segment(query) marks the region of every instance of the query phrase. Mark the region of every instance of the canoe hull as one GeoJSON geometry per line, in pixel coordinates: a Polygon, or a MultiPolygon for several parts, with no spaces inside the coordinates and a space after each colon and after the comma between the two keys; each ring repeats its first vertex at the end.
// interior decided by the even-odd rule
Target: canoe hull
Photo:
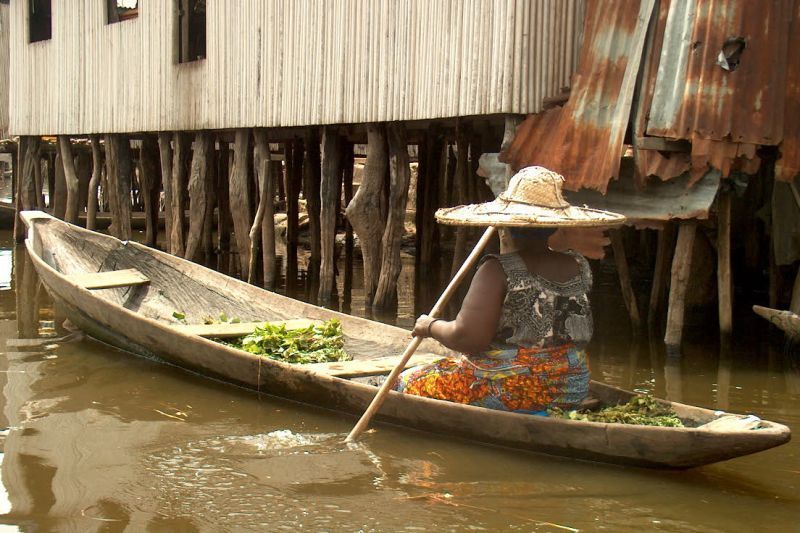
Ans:
{"type": "MultiPolygon", "coordinates": [[[[656,468],[688,468],[720,461],[774,447],[789,440],[791,431],[779,424],[766,421],[763,429],[730,433],[691,428],[678,429],[569,421],[496,411],[391,392],[379,413],[380,420],[412,428],[489,444],[566,457],[656,468]]],[[[136,311],[100,297],[94,292],[75,285],[38,255],[32,239],[28,239],[32,260],[45,287],[72,322],[93,337],[126,351],[165,362],[196,373],[260,392],[347,413],[361,414],[377,391],[375,387],[310,371],[301,367],[265,360],[197,336],[178,333],[168,325],[140,315],[136,311]]],[[[593,393],[605,401],[624,400],[633,393],[592,382],[593,393]]],[[[678,415],[702,419],[714,418],[710,410],[673,403],[678,415]]],[[[44,231],[46,226],[32,221],[30,231],[44,231]]],[[[324,311],[309,305],[309,313],[319,318],[324,311]]],[[[268,292],[270,299],[283,298],[268,292]]]]}

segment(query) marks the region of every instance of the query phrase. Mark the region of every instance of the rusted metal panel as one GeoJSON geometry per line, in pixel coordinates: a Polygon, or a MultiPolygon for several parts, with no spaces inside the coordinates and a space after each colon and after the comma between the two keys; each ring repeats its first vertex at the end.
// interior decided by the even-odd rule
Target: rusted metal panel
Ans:
{"type": "Polygon", "coordinates": [[[578,70],[574,76],[569,100],[563,108],[552,109],[538,115],[529,116],[519,128],[512,144],[502,155],[501,159],[516,168],[532,165],[540,165],[554,170],[565,176],[565,188],[576,190],[582,187],[605,191],[610,179],[618,177],[624,137],[630,115],[631,102],[648,26],[653,10],[654,0],[620,0],[613,2],[590,2],[587,7],[584,37],[578,70]]]}
{"type": "Polygon", "coordinates": [[[661,223],[674,219],[706,219],[720,184],[720,171],[710,170],[693,187],[689,187],[690,176],[685,174],[678,178],[669,181],[653,180],[642,190],[636,188],[631,180],[621,180],[612,184],[604,196],[597,191],[584,190],[566,194],[568,201],[576,205],[584,204],[597,209],[607,210],[625,215],[627,219],[626,223],[640,227],[656,227],[661,223]]]}
{"type": "Polygon", "coordinates": [[[648,89],[652,94],[646,131],[648,135],[692,140],[691,169],[693,179],[699,179],[709,167],[717,168],[727,177],[732,169],[752,173],[758,168],[759,160],[755,154],[757,145],[778,145],[783,138],[787,79],[788,43],[794,0],[682,0],[670,2],[663,38],[656,80],[648,89]]]}
{"type": "Polygon", "coordinates": [[[784,122],[783,141],[780,147],[782,157],[776,162],[775,175],[776,179],[782,181],[789,181],[800,174],[800,60],[797,56],[800,51],[800,0],[795,0],[794,10],[788,44],[789,56],[787,64],[785,116],[789,118],[784,122]]]}

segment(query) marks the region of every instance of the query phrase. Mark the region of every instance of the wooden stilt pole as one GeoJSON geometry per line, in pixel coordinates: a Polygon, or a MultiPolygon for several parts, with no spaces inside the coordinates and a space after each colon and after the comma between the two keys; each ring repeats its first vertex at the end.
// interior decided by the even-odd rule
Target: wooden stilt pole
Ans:
{"type": "Polygon", "coordinates": [[[418,219],[420,223],[416,230],[422,235],[419,239],[419,265],[424,270],[431,271],[431,266],[438,258],[437,250],[439,241],[438,225],[435,220],[434,214],[439,205],[439,190],[442,168],[442,153],[444,146],[442,137],[437,128],[433,127],[427,132],[425,142],[425,159],[423,184],[425,189],[417,191],[418,197],[424,198],[421,206],[422,212],[418,219]]]}
{"type": "Polygon", "coordinates": [[[255,142],[255,156],[254,160],[256,164],[260,198],[253,224],[249,234],[251,242],[249,276],[248,282],[255,283],[256,253],[259,241],[261,241],[264,281],[265,288],[273,289],[275,277],[274,209],[274,198],[272,164],[268,140],[264,130],[256,130],[254,134],[255,142]]]}
{"type": "Polygon", "coordinates": [[[229,190],[228,186],[230,178],[230,170],[229,163],[230,155],[229,144],[220,138],[219,145],[219,151],[217,155],[217,196],[218,212],[217,235],[218,240],[217,247],[219,251],[218,264],[218,269],[222,271],[228,268],[226,260],[230,251],[230,235],[232,222],[229,205],[229,190]]]}
{"type": "Polygon", "coordinates": [[[68,136],[62,135],[58,137],[58,151],[63,167],[66,189],[65,221],[75,224],[78,222],[78,212],[79,182],[74,163],[74,157],[72,151],[71,142],[68,136]]]}
{"type": "Polygon", "coordinates": [[[76,154],[75,163],[76,172],[78,180],[78,193],[77,210],[79,214],[86,212],[87,206],[89,184],[92,170],[91,153],[85,150],[81,150],[76,154]]]}
{"type": "Polygon", "coordinates": [[[616,266],[620,283],[621,290],[626,307],[629,313],[629,317],[631,321],[631,325],[634,335],[639,335],[641,328],[641,321],[635,293],[632,284],[622,236],[620,229],[613,229],[608,232],[610,237],[616,266]]]}
{"type": "Polygon", "coordinates": [[[189,230],[186,239],[185,259],[195,260],[198,252],[201,248],[204,232],[205,218],[208,211],[209,193],[211,188],[208,182],[210,176],[208,172],[208,155],[212,148],[211,141],[209,134],[201,131],[196,133],[193,145],[193,152],[188,186],[189,198],[189,230]]]}
{"type": "Polygon", "coordinates": [[[111,234],[122,240],[129,240],[131,236],[131,211],[130,198],[132,165],[131,167],[130,141],[124,136],[108,133],[105,137],[106,153],[106,170],[109,186],[109,195],[112,224],[109,230],[111,234]]]}
{"type": "Polygon", "coordinates": [[[159,149],[155,137],[148,135],[142,139],[140,151],[140,177],[144,204],[146,231],[145,242],[148,246],[155,247],[158,232],[159,194],[161,179],[159,164],[159,149]]]}
{"type": "Polygon", "coordinates": [[[172,148],[171,146],[172,134],[166,132],[158,133],[158,141],[160,157],[161,175],[164,194],[165,220],[165,248],[168,253],[174,253],[172,246],[172,233],[173,215],[172,198],[173,194],[172,189],[172,148]]]}
{"type": "Polygon", "coordinates": [[[303,164],[303,189],[309,223],[310,251],[311,269],[318,269],[321,261],[321,222],[320,218],[321,208],[320,202],[321,172],[320,145],[319,133],[317,128],[308,128],[304,140],[305,148],[303,164]]]}
{"type": "MultiPolygon", "coordinates": [[[[468,181],[468,144],[466,132],[461,127],[456,135],[456,147],[457,153],[454,179],[459,204],[467,204],[469,200],[468,181]]],[[[456,239],[454,249],[450,275],[453,276],[466,257],[468,231],[467,227],[460,226],[456,228],[456,239]]]]}
{"type": "MultiPolygon", "coordinates": [[[[343,291],[342,312],[349,313],[352,299],[351,293],[352,289],[353,268],[354,236],[353,228],[349,219],[345,219],[345,261],[343,291]]],[[[344,203],[345,207],[349,205],[353,198],[354,153],[354,148],[353,144],[348,142],[343,159],[343,187],[344,203]]]]}
{"type": "Polygon", "coordinates": [[[189,137],[183,132],[174,132],[173,137],[173,158],[171,168],[171,211],[172,217],[170,241],[171,254],[183,257],[185,253],[185,231],[186,193],[187,182],[185,165],[190,147],[189,137]]]}
{"type": "Polygon", "coordinates": [[[99,136],[91,136],[92,162],[92,174],[89,183],[87,202],[87,229],[92,230],[96,230],[96,218],[98,207],[98,190],[102,174],[103,164],[99,136]]]}
{"type": "Polygon", "coordinates": [[[24,210],[30,210],[38,207],[37,193],[36,188],[36,168],[39,163],[38,157],[40,140],[38,137],[22,136],[19,141],[18,150],[18,158],[20,162],[21,168],[17,185],[17,215],[15,218],[15,227],[14,231],[16,242],[22,242],[25,238],[26,233],[25,226],[20,219],[19,213],[24,210]]]}
{"type": "Polygon", "coordinates": [[[374,306],[381,309],[389,309],[397,304],[397,281],[401,269],[400,246],[404,229],[405,215],[410,179],[410,172],[405,124],[399,123],[392,123],[388,128],[388,138],[390,173],[390,197],[387,221],[382,240],[382,251],[381,268],[378,286],[375,295],[374,306]]]}
{"type": "Polygon", "coordinates": [[[725,337],[729,336],[732,332],[732,280],[730,255],[731,217],[731,192],[721,190],[718,197],[717,216],[718,223],[717,242],[717,274],[719,318],[720,334],[725,337]]]}
{"type": "Polygon", "coordinates": [[[658,231],[657,248],[654,273],[649,302],[648,317],[648,324],[651,328],[655,325],[661,305],[672,258],[672,253],[675,237],[675,225],[671,222],[667,222],[664,228],[658,231]]]}
{"type": "Polygon", "coordinates": [[[205,266],[212,268],[212,260],[214,252],[213,236],[214,222],[214,214],[217,201],[217,190],[218,190],[216,173],[217,169],[215,142],[214,138],[209,134],[207,141],[208,143],[208,153],[206,159],[206,178],[204,182],[206,189],[206,208],[204,216],[202,246],[205,258],[205,266]]]}
{"type": "Polygon", "coordinates": [[[320,189],[320,255],[321,259],[320,270],[320,282],[318,296],[319,301],[323,303],[330,303],[334,288],[334,278],[336,222],[336,207],[341,189],[341,162],[342,158],[341,143],[336,131],[333,127],[325,126],[322,133],[322,169],[320,189]]]}
{"type": "Polygon", "coordinates": [[[672,267],[669,297],[669,304],[666,329],[664,341],[667,346],[673,348],[679,348],[681,342],[684,322],[685,298],[690,275],[693,245],[696,232],[696,225],[693,221],[680,222],[672,267]]]}
{"type": "Polygon", "coordinates": [[[249,232],[252,221],[252,217],[250,209],[250,200],[248,196],[248,171],[247,166],[250,131],[246,129],[240,129],[236,131],[234,151],[234,161],[230,176],[229,197],[239,260],[241,279],[248,280],[249,253],[250,247],[249,232]]]}
{"type": "Polygon", "coordinates": [[[297,272],[297,243],[298,221],[298,174],[302,170],[297,167],[298,151],[302,152],[302,148],[297,145],[297,141],[286,143],[284,149],[284,178],[286,194],[286,212],[287,216],[286,227],[286,285],[287,293],[294,294],[297,272]]]}
{"type": "Polygon", "coordinates": [[[48,186],[49,206],[53,215],[60,219],[65,220],[66,214],[67,191],[65,171],[62,157],[60,153],[56,153],[53,160],[48,159],[48,186]]]}
{"type": "Polygon", "coordinates": [[[382,238],[385,222],[385,213],[382,207],[384,177],[388,164],[388,156],[385,131],[383,124],[368,124],[367,128],[368,140],[366,161],[360,186],[344,212],[360,241],[363,261],[365,298],[367,307],[372,305],[379,280],[382,249],[382,238]]]}
{"type": "MultiPolygon", "coordinates": [[[[33,175],[35,179],[36,203],[37,209],[44,211],[47,207],[45,203],[43,191],[43,179],[42,166],[41,147],[41,143],[37,142],[35,145],[36,149],[35,156],[34,174],[33,175]]],[[[52,187],[49,191],[51,198],[52,203],[52,187]]]]}

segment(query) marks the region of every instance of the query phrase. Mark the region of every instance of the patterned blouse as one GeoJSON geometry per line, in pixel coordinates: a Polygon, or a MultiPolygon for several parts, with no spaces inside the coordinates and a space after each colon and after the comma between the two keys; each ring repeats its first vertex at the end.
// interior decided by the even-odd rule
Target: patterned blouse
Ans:
{"type": "Polygon", "coordinates": [[[516,253],[488,256],[497,258],[504,269],[507,279],[507,291],[494,344],[500,343],[528,348],[547,348],[573,342],[580,350],[589,342],[593,333],[593,322],[588,297],[592,284],[592,275],[588,261],[581,255],[571,251],[567,254],[571,256],[579,263],[580,273],[573,278],[564,282],[556,282],[530,273],[523,259],[516,253]]]}

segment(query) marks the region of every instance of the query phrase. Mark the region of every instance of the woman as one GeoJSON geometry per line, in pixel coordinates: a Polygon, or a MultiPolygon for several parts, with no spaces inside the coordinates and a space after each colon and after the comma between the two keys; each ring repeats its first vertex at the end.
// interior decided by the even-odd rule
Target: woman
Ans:
{"type": "Polygon", "coordinates": [[[568,205],[561,195],[562,176],[540,167],[527,167],[512,178],[509,188],[494,201],[486,204],[458,207],[437,212],[437,219],[445,224],[512,226],[501,233],[502,247],[514,251],[485,257],[475,275],[456,319],[447,321],[422,315],[416,322],[413,335],[435,339],[463,356],[438,361],[420,368],[413,368],[402,373],[395,388],[402,392],[501,410],[542,414],[552,407],[576,408],[588,395],[589,375],[585,347],[592,335],[592,316],[587,296],[592,284],[591,272],[586,258],[574,252],[557,252],[548,247],[548,239],[556,228],[570,226],[612,226],[625,220],[620,215],[568,205]]]}

